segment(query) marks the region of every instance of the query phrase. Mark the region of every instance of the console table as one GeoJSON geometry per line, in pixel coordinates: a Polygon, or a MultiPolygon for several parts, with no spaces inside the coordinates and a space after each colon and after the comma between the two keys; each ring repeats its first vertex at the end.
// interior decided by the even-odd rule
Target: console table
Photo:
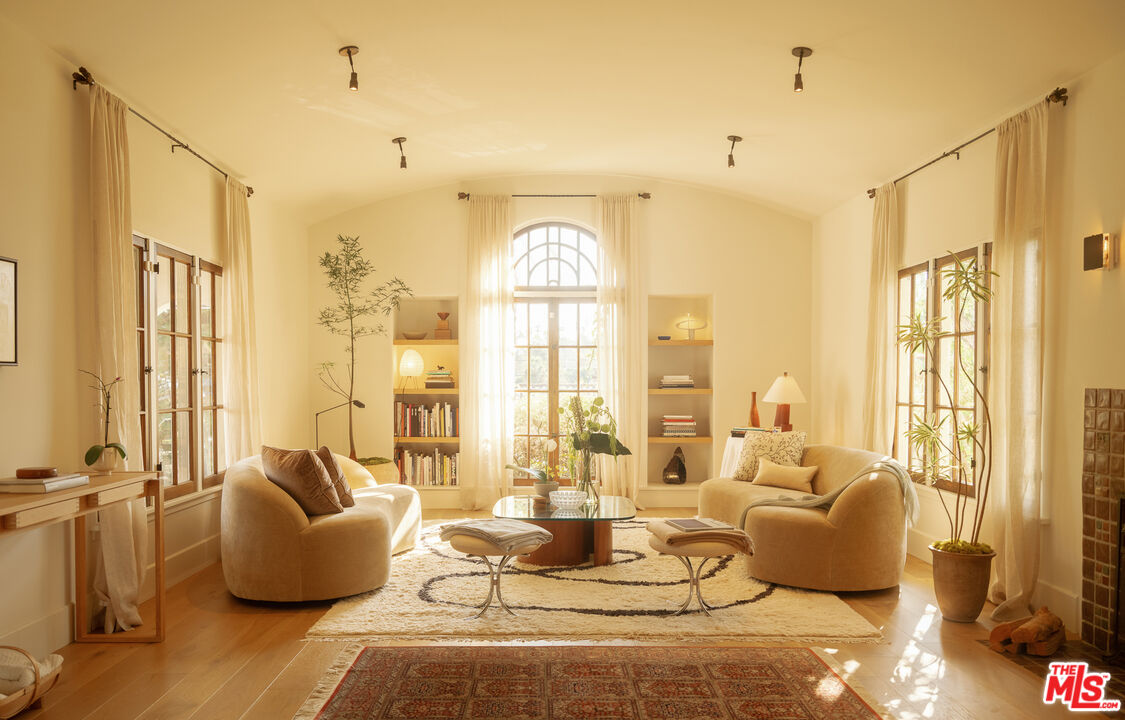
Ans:
{"type": "Polygon", "coordinates": [[[41,527],[69,520],[74,520],[75,558],[75,642],[162,642],[165,634],[164,604],[165,600],[164,519],[164,485],[155,472],[116,472],[108,475],[91,475],[89,485],[48,493],[0,494],[0,534],[41,527]],[[87,632],[87,548],[86,515],[115,504],[132,501],[139,498],[152,498],[154,511],[155,621],[152,634],[138,634],[134,631],[107,634],[87,632]]]}

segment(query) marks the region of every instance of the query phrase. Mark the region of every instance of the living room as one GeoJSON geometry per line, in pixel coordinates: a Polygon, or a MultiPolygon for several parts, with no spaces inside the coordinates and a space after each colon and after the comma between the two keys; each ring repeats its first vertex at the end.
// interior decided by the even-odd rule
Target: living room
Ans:
{"type": "MultiPolygon", "coordinates": [[[[611,647],[653,665],[653,646],[673,646],[706,674],[731,652],[783,669],[813,658],[837,702],[790,687],[806,717],[1053,717],[1069,710],[1043,701],[1049,661],[1088,661],[1117,677],[1117,572],[1125,383],[1120,242],[1124,217],[1125,8],[1113,1],[925,7],[706,3],[693,12],[648,4],[458,7],[195,3],[190,10],[113,0],[94,10],[61,0],[27,3],[0,1],[0,78],[9,100],[0,111],[0,274],[0,387],[1,479],[33,466],[93,475],[86,448],[125,449],[112,474],[146,497],[147,509],[104,490],[100,501],[130,508],[139,569],[124,607],[106,558],[118,523],[78,486],[38,498],[75,498],[77,510],[20,519],[2,495],[0,644],[64,660],[55,686],[20,717],[344,717],[341,696],[391,718],[387,697],[340,694],[363,666],[472,647],[500,655],[515,640],[545,666],[611,647]],[[269,597],[258,581],[272,536],[235,510],[228,469],[265,447],[332,450],[360,505],[400,484],[390,545],[358,540],[335,546],[363,569],[347,597],[269,597]],[[541,491],[516,466],[557,473],[562,491],[578,484],[586,456],[568,440],[568,403],[603,396],[613,420],[593,432],[616,436],[630,455],[600,454],[583,512],[604,513],[608,563],[581,558],[588,585],[523,553],[498,574],[505,594],[477,620],[461,620],[494,589],[491,571],[440,533],[453,521],[516,517],[493,503],[541,491]],[[807,490],[830,504],[860,467],[822,454],[821,445],[893,455],[912,477],[900,488],[889,465],[881,470],[894,510],[855,526],[870,532],[863,561],[796,558],[820,525],[767,529],[774,515],[843,513],[844,506],[746,508],[756,474],[821,463],[807,490]],[[354,239],[374,271],[360,289],[366,294],[397,277],[410,290],[360,320],[385,331],[354,338],[327,328],[322,310],[342,307],[322,259],[341,256],[341,237],[354,239]],[[933,544],[953,536],[995,549],[987,601],[964,623],[936,599],[933,544]],[[977,372],[956,374],[954,398],[942,396],[941,356],[901,349],[897,325],[921,309],[931,319],[969,308],[954,336],[977,372]],[[649,534],[650,523],[701,514],[746,531],[754,554],[676,555],[649,534]],[[989,649],[990,632],[1047,606],[1066,643],[1045,656],[989,649]],[[106,287],[134,298],[141,352],[129,373],[103,359],[113,312],[106,287]],[[927,441],[925,420],[949,405],[972,440],[993,440],[956,466],[926,463],[945,436],[927,441]],[[460,429],[418,436],[398,426],[404,404],[457,412],[460,429]],[[771,443],[790,422],[807,452],[761,469],[745,438],[771,443]],[[1002,243],[1004,228],[1022,226],[1028,186],[1043,229],[1023,256],[1002,243]],[[970,300],[944,303],[933,284],[959,267],[986,287],[970,300]],[[142,420],[130,436],[82,371],[93,370],[142,420]],[[140,625],[102,637],[106,609],[139,613],[140,625]],[[105,236],[128,251],[126,275],[99,249],[105,236]],[[892,568],[889,580],[863,575],[881,557],[892,568]],[[486,322],[493,312],[525,324],[515,330],[486,322]],[[429,460],[460,470],[434,482],[429,460]],[[617,324],[594,320],[615,301],[617,324]],[[240,551],[255,580],[236,578],[240,551]],[[512,292],[487,294],[498,276],[512,292]],[[624,260],[609,274],[599,257],[624,260]]],[[[600,716],[550,696],[528,691],[521,712],[542,717],[600,716]]],[[[637,680],[629,717],[659,717],[637,680]]],[[[562,547],[571,527],[563,513],[540,551],[562,547]]],[[[738,717],[734,704],[717,701],[694,716],[738,717]]],[[[668,716],[683,698],[656,694],[668,716]]]]}

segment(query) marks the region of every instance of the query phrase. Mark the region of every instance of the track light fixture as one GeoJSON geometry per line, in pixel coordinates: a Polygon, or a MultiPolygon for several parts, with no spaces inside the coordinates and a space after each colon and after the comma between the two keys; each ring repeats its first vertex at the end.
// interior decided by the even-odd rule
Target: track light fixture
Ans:
{"type": "Polygon", "coordinates": [[[792,54],[798,58],[798,67],[794,82],[794,92],[798,93],[803,92],[804,88],[802,74],[802,67],[803,59],[810,56],[814,51],[810,48],[802,46],[792,48],[792,54]]]}
{"type": "Polygon", "coordinates": [[[349,83],[349,90],[354,92],[358,91],[358,75],[354,68],[353,56],[359,53],[359,47],[352,45],[339,48],[339,54],[347,57],[351,71],[349,83]]]}
{"type": "Polygon", "coordinates": [[[742,141],[741,136],[731,135],[726,137],[731,143],[731,147],[728,156],[728,168],[731,168],[735,167],[735,162],[733,152],[736,143],[742,141]]]}
{"type": "Polygon", "coordinates": [[[404,137],[397,137],[392,140],[392,144],[397,144],[400,151],[400,169],[407,169],[407,160],[403,151],[402,144],[408,139],[404,137]]]}

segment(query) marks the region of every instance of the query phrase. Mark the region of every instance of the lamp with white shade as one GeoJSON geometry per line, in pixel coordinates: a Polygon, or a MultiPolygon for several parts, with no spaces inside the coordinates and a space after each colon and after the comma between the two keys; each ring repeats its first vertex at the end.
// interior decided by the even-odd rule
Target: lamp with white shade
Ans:
{"type": "Polygon", "coordinates": [[[765,402],[777,403],[775,412],[774,425],[785,432],[792,431],[792,426],[790,422],[790,404],[804,404],[806,400],[796,381],[786,372],[781,376],[777,377],[763,398],[765,402]]]}
{"type": "Polygon", "coordinates": [[[424,362],[420,353],[412,348],[404,350],[399,362],[398,373],[403,382],[402,386],[405,391],[406,378],[412,379],[422,375],[424,368],[424,362]]]}

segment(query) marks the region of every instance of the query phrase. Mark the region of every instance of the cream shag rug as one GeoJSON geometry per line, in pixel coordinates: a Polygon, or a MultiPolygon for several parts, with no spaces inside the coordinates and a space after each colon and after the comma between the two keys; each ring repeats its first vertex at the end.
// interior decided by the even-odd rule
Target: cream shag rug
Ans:
{"type": "Polygon", "coordinates": [[[459,554],[439,538],[440,526],[451,521],[428,524],[417,547],[393,558],[390,581],[380,589],[338,601],[307,633],[309,639],[363,638],[612,639],[617,638],[671,640],[696,638],[817,643],[879,641],[881,632],[832,593],[799,590],[767,583],[748,577],[741,555],[710,560],[704,571],[703,596],[714,609],[712,618],[698,611],[675,617],[666,616],[680,606],[687,594],[687,572],[677,558],[659,555],[648,546],[647,520],[631,520],[614,523],[614,564],[604,566],[541,567],[512,561],[505,570],[501,585],[506,602],[519,616],[514,618],[495,606],[479,619],[468,619],[488,593],[488,574],[480,560],[459,554]]]}

